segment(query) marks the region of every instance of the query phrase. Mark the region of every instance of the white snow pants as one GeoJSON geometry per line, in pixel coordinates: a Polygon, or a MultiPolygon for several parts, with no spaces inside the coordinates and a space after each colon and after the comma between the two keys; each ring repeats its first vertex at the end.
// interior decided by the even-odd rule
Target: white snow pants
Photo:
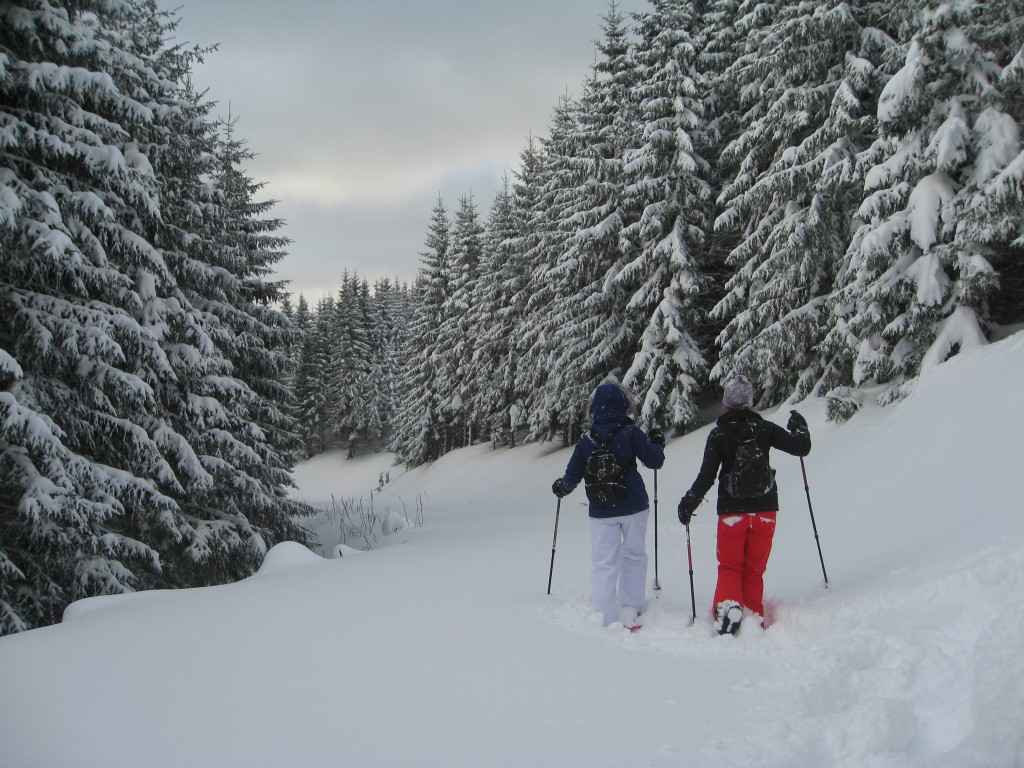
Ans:
{"type": "Polygon", "coordinates": [[[603,619],[606,626],[620,619],[621,608],[633,609],[639,613],[645,608],[647,567],[646,540],[649,512],[645,510],[635,514],[608,518],[591,518],[592,570],[592,605],[603,614],[603,619]]]}

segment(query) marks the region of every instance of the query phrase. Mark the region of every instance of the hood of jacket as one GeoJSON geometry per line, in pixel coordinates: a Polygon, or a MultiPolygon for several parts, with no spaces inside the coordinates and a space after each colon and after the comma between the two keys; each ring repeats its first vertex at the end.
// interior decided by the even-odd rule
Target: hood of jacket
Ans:
{"type": "Polygon", "coordinates": [[[603,425],[621,422],[626,418],[629,403],[629,399],[625,392],[619,385],[612,383],[603,383],[595,390],[591,408],[591,412],[594,423],[603,425]]]}

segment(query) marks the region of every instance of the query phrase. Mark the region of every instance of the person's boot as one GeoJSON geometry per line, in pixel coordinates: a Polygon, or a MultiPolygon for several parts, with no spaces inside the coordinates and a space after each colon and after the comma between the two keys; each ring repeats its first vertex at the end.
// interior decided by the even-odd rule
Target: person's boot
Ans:
{"type": "Polygon", "coordinates": [[[735,635],[739,629],[742,618],[742,609],[738,602],[727,600],[720,603],[716,606],[715,613],[715,628],[719,635],[730,634],[735,635]]]}

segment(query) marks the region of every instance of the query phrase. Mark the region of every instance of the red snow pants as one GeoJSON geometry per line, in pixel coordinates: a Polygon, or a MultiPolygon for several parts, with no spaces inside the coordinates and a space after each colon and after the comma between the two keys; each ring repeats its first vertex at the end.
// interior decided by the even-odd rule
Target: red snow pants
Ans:
{"type": "Polygon", "coordinates": [[[776,511],[723,515],[718,518],[717,542],[718,578],[713,605],[717,606],[721,601],[734,600],[752,612],[764,618],[763,593],[763,577],[770,554],[776,523],[776,511]]]}

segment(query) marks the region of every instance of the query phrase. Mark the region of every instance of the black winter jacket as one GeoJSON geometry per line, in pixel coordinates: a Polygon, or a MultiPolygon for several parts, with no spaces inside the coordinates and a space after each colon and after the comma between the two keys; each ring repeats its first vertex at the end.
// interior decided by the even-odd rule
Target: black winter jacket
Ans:
{"type": "MultiPolygon", "coordinates": [[[[729,410],[721,416],[707,438],[703,460],[699,473],[690,490],[698,498],[703,498],[711,488],[717,478],[721,481],[731,469],[739,443],[737,435],[747,439],[752,431],[756,434],[755,439],[767,455],[770,448],[777,448],[789,454],[802,457],[808,455],[811,449],[810,435],[805,431],[792,434],[774,423],[763,419],[759,414],[748,409],[729,410]]],[[[739,499],[729,495],[723,482],[719,483],[717,510],[719,515],[724,515],[779,510],[777,485],[765,496],[739,499]]]]}

